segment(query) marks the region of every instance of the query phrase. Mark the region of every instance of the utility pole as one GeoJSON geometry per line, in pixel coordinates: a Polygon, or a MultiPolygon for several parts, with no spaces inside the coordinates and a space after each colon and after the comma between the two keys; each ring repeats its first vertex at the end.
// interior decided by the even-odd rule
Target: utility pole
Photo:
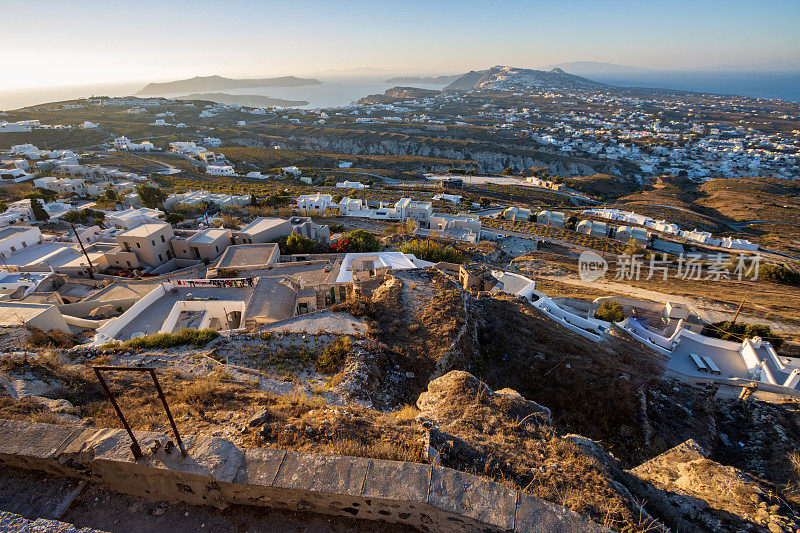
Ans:
{"type": "Polygon", "coordinates": [[[81,249],[87,260],[89,265],[89,270],[88,268],[90,278],[94,280],[93,266],[90,258],[84,247],[82,242],[75,227],[74,223],[70,222],[72,228],[75,233],[76,237],[81,249]]]}
{"type": "Polygon", "coordinates": [[[733,324],[737,323],[736,322],[736,320],[742,308],[745,298],[743,297],[733,318],[732,323],[733,324]]]}

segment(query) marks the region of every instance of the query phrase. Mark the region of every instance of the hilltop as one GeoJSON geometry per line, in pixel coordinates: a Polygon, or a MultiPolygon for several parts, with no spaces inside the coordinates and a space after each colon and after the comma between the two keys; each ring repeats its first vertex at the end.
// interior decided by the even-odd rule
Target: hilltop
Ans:
{"type": "Polygon", "coordinates": [[[296,87],[321,84],[320,80],[299,78],[292,76],[287,76],[271,78],[243,79],[233,79],[214,75],[203,77],[199,76],[188,79],[159,83],[151,83],[135,94],[142,95],[157,95],[188,92],[211,91],[230,89],[260,87],[296,87]]]}
{"type": "Polygon", "coordinates": [[[555,68],[549,71],[527,69],[505,66],[496,66],[484,71],[471,71],[444,88],[445,91],[464,91],[474,89],[503,89],[541,87],[552,89],[587,89],[594,90],[608,88],[608,85],[571,74],[568,74],[559,68],[555,68]]]}

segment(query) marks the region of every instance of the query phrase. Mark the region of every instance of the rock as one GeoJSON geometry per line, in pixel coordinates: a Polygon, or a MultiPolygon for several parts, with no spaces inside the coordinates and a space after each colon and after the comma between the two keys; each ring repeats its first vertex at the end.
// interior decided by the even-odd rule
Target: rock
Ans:
{"type": "Polygon", "coordinates": [[[75,408],[67,399],[53,399],[40,396],[31,396],[30,398],[47,407],[51,412],[58,413],[74,414],[75,408]]]}
{"type": "Polygon", "coordinates": [[[783,533],[784,529],[779,525],[771,521],[768,525],[768,530],[772,533],[783,533]]]}
{"type": "Polygon", "coordinates": [[[494,392],[485,384],[467,372],[454,370],[429,382],[427,391],[422,393],[417,400],[417,406],[420,410],[420,418],[433,421],[440,425],[448,423],[460,417],[477,401],[500,408],[502,402],[502,409],[510,418],[520,420],[527,419],[530,423],[551,424],[551,411],[535,402],[527,400],[515,390],[505,389],[494,392]]]}
{"type": "MultiPolygon", "coordinates": [[[[723,465],[706,458],[704,450],[693,440],[689,440],[629,471],[639,478],[650,483],[665,494],[665,498],[670,498],[683,515],[707,524],[718,522],[721,518],[728,523],[727,527],[734,529],[732,521],[739,519],[739,527],[744,527],[747,522],[746,516],[751,512],[755,497],[763,492],[758,480],[747,473],[733,467],[723,465]]],[[[765,523],[769,515],[765,503],[761,501],[755,518],[765,523]]]]}
{"type": "Polygon", "coordinates": [[[166,510],[164,507],[159,507],[153,512],[153,516],[161,516],[165,514],[166,510]]]}
{"type": "Polygon", "coordinates": [[[0,374],[0,387],[3,387],[7,393],[15,399],[19,399],[32,396],[55,398],[63,391],[63,384],[39,379],[32,374],[26,373],[23,377],[7,374],[0,374]]]}
{"type": "Polygon", "coordinates": [[[263,425],[271,416],[269,411],[266,407],[260,409],[253,415],[248,419],[247,424],[248,427],[255,427],[263,425]]]}

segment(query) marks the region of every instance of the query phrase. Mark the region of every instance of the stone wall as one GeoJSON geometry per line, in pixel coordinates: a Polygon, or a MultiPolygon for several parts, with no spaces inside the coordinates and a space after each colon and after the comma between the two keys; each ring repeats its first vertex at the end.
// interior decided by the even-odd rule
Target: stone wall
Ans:
{"type": "Polygon", "coordinates": [[[185,436],[184,441],[188,454],[184,458],[166,435],[152,432],[136,432],[145,456],[136,462],[129,449],[130,439],[122,429],[100,429],[0,420],[0,464],[83,479],[122,493],[154,499],[223,508],[232,504],[268,507],[405,524],[426,531],[446,532],[459,531],[608,531],[570,510],[482,478],[439,466],[373,459],[308,454],[265,448],[240,449],[225,439],[200,436],[185,436]]]}

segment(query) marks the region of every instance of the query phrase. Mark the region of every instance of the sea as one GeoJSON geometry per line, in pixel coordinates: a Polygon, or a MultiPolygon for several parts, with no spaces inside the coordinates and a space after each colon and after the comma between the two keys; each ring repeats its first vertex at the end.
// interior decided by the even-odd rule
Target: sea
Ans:
{"type": "MultiPolygon", "coordinates": [[[[800,103],[800,73],[776,72],[694,72],[655,72],[624,74],[592,75],[591,79],[613,85],[676,89],[762,98],[773,98],[800,103]]],[[[301,100],[310,102],[305,108],[343,107],[369,94],[379,94],[396,85],[387,83],[383,79],[361,78],[319,78],[322,84],[302,87],[275,87],[240,89],[217,91],[232,94],[255,94],[290,100],[301,100]]],[[[134,94],[145,86],[146,81],[103,85],[40,88],[17,90],[0,90],[0,110],[10,110],[42,103],[67,100],[90,96],[124,96],[134,94]]],[[[407,85],[431,89],[441,89],[444,85],[416,84],[407,85]]]]}

